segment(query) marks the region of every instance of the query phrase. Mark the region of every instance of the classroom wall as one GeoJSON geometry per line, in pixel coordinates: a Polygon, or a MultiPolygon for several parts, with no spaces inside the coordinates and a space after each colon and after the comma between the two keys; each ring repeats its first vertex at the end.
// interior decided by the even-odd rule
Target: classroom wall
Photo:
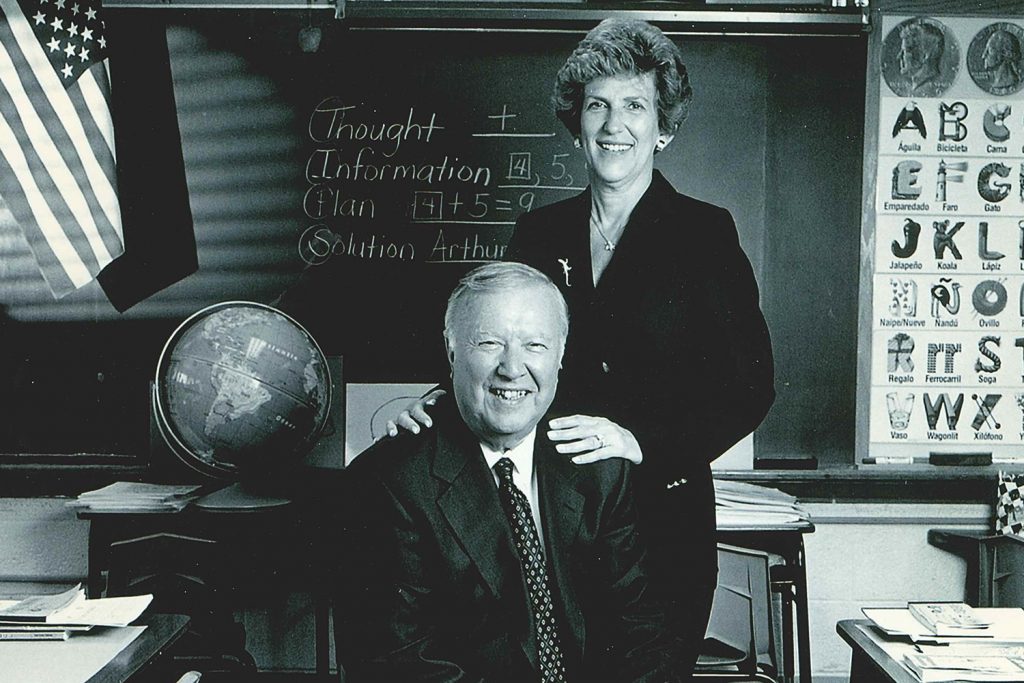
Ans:
{"type": "MultiPolygon", "coordinates": [[[[582,161],[547,103],[553,73],[581,35],[520,33],[349,31],[329,23],[319,53],[300,53],[296,40],[301,13],[248,11],[214,15],[202,12],[167,13],[167,33],[200,270],[119,316],[94,285],[54,302],[9,219],[0,213],[0,375],[12,377],[10,390],[0,392],[0,411],[13,417],[0,425],[0,453],[111,453],[145,456],[149,444],[147,388],[164,342],[185,316],[218,301],[245,299],[271,303],[287,289],[289,309],[329,353],[345,356],[347,381],[431,381],[447,370],[436,329],[445,297],[464,263],[393,263],[339,254],[301,277],[300,238],[314,221],[302,208],[308,184],[304,172],[314,144],[306,127],[319,101],[341,96],[371,123],[435,114],[446,128],[429,141],[405,141],[400,156],[407,163],[455,156],[491,167],[496,186],[508,166],[505,153],[532,150],[537,172],[556,156],[582,178],[582,161]],[[505,106],[518,111],[518,129],[551,134],[539,142],[467,140],[505,106]],[[385,53],[391,57],[368,78],[352,65],[385,53]],[[62,415],[62,429],[52,429],[52,414],[62,415]]],[[[825,467],[853,462],[858,231],[864,51],[864,37],[683,36],[677,38],[686,56],[696,93],[689,119],[656,164],[681,192],[730,208],[761,288],[762,304],[776,346],[778,399],[754,441],[757,455],[814,455],[825,467]]],[[[374,219],[332,218],[336,234],[416,235],[426,255],[440,230],[459,235],[466,225],[410,224],[413,190],[458,190],[458,185],[350,182],[345,192],[376,200],[374,219]]],[[[510,222],[494,229],[470,226],[489,239],[509,232],[514,213],[503,214],[496,203],[487,218],[510,222]]],[[[537,206],[563,198],[565,191],[537,190],[537,206]]],[[[524,194],[505,195],[501,187],[487,187],[495,200],[522,200],[524,194]]],[[[345,140],[345,154],[355,154],[356,141],[345,140]]]]}
{"type": "MultiPolygon", "coordinates": [[[[991,506],[980,504],[819,503],[805,505],[817,525],[814,532],[805,537],[808,571],[812,665],[815,683],[846,683],[849,671],[850,649],[834,631],[838,620],[861,617],[861,606],[900,606],[910,599],[949,600],[964,599],[965,565],[960,558],[927,544],[927,530],[938,527],[980,530],[989,528],[991,506]]],[[[88,524],[76,519],[73,511],[66,508],[62,499],[13,499],[0,499],[0,538],[4,539],[0,562],[0,598],[82,581],[87,573],[86,555],[88,524]]],[[[297,592],[285,600],[257,609],[247,610],[238,616],[246,627],[248,647],[263,671],[313,671],[314,663],[312,606],[308,596],[297,592]]]]}
{"type": "Polygon", "coordinates": [[[835,626],[839,620],[862,618],[861,608],[865,606],[904,606],[908,600],[962,600],[965,596],[965,562],[957,556],[929,545],[926,539],[929,529],[941,527],[969,530],[985,530],[991,527],[991,505],[983,504],[820,503],[804,505],[815,524],[815,532],[805,537],[807,561],[813,683],[846,683],[849,675],[850,648],[836,633],[835,626]]]}

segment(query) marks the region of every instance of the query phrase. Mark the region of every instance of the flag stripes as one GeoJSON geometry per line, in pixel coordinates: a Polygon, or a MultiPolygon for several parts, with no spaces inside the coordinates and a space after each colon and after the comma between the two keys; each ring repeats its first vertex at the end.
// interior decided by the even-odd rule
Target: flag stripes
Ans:
{"type": "MultiPolygon", "coordinates": [[[[87,66],[76,81],[68,85],[56,71],[17,0],[0,0],[0,193],[20,225],[54,295],[60,297],[91,281],[104,267],[123,252],[120,211],[117,199],[107,74],[102,61],[87,66]]],[[[50,49],[63,44],[68,62],[86,62],[88,51],[83,40],[72,31],[58,42],[56,28],[50,49]]],[[[34,14],[42,24],[43,10],[34,14]]],[[[35,3],[25,0],[25,8],[35,3]]],[[[64,2],[55,5],[64,10],[64,2]]]]}

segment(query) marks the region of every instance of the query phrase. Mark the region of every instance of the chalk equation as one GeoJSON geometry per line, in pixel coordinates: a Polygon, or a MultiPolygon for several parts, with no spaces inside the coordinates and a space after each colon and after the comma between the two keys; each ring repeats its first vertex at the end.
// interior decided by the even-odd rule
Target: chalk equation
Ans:
{"type": "Polygon", "coordinates": [[[308,265],[320,265],[335,257],[429,263],[470,263],[503,258],[512,226],[520,214],[585,189],[577,184],[584,175],[582,155],[560,148],[555,133],[535,127],[529,120],[548,113],[527,115],[510,104],[498,103],[471,115],[409,104],[379,106],[334,95],[320,99],[309,115],[306,131],[309,145],[302,174],[306,185],[300,209],[309,222],[301,232],[298,247],[299,258],[308,265]]]}

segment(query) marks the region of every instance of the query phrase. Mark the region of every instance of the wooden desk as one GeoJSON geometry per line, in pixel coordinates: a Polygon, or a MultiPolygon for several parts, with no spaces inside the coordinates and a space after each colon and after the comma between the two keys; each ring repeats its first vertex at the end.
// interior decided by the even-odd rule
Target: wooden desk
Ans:
{"type": "Polygon", "coordinates": [[[841,620],[836,627],[838,634],[852,647],[850,683],[921,683],[915,676],[889,653],[894,649],[912,651],[912,646],[908,643],[887,643],[876,633],[869,620],[841,620]]]}
{"type": "Polygon", "coordinates": [[[806,565],[803,535],[814,531],[814,525],[809,522],[798,525],[763,525],[739,527],[718,527],[717,540],[723,543],[773,553],[782,557],[785,564],[770,567],[770,578],[773,591],[781,595],[783,608],[782,613],[783,668],[784,680],[788,683],[794,682],[794,649],[796,651],[801,683],[812,683],[810,648],[809,612],[807,592],[806,565]],[[796,617],[796,637],[795,641],[793,620],[794,606],[796,617]]]}
{"type": "MultiPolygon", "coordinates": [[[[86,683],[123,683],[129,680],[145,666],[159,657],[185,630],[189,622],[188,616],[173,614],[152,614],[138,622],[147,626],[145,630],[114,656],[98,671],[88,679],[86,683]]],[[[74,635],[70,641],[5,641],[0,652],[4,662],[0,676],[5,681],[36,681],[45,680],[49,683],[80,682],[72,673],[64,680],[52,671],[42,672],[39,662],[47,660],[52,664],[62,654],[66,656],[87,651],[92,644],[101,649],[109,646],[109,641],[101,640],[102,636],[94,633],[74,635]],[[69,645],[77,649],[70,651],[69,645]]]]}

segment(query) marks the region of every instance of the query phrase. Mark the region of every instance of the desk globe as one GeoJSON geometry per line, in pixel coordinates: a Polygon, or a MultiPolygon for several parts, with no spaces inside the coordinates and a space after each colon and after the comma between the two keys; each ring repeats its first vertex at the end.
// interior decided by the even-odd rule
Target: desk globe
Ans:
{"type": "Polygon", "coordinates": [[[212,305],[190,316],[169,337],[158,361],[153,394],[154,414],[158,429],[172,451],[191,468],[210,477],[233,480],[236,484],[196,501],[202,507],[231,509],[283,505],[290,501],[252,492],[244,485],[277,480],[290,468],[295,468],[314,445],[327,420],[331,397],[331,380],[325,356],[311,335],[291,317],[269,306],[252,302],[232,301],[212,305]]]}

